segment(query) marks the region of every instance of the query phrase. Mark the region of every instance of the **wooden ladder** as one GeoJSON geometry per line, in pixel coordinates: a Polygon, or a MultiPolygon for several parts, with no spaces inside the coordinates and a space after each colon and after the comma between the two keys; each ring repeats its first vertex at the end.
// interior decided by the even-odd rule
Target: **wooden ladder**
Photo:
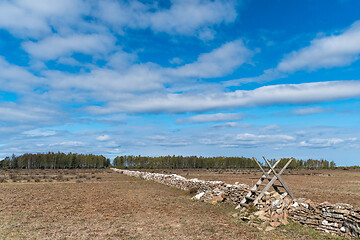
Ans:
{"type": "Polygon", "coordinates": [[[277,160],[277,162],[273,165],[264,157],[263,157],[270,169],[266,173],[258,161],[254,156],[253,158],[256,162],[260,168],[262,170],[263,174],[253,187],[250,190],[237,207],[237,208],[244,207],[248,207],[251,203],[255,206],[268,190],[272,187],[280,194],[284,193],[279,190],[279,188],[283,188],[289,194],[292,199],[294,199],[294,195],[293,195],[288,187],[280,176],[289,165],[293,159],[291,158],[284,166],[278,174],[274,169],[282,159],[277,160]],[[276,180],[280,182],[280,184],[275,184],[276,180]],[[273,173],[274,177],[270,177],[271,173],[273,173]],[[266,184],[264,184],[264,181],[270,181],[266,184]],[[261,190],[262,186],[264,188],[261,190]]]}

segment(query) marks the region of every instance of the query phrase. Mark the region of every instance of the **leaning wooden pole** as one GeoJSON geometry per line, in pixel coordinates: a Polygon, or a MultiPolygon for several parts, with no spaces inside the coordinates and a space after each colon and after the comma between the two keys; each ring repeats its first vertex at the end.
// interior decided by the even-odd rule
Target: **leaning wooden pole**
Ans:
{"type": "Polygon", "coordinates": [[[273,166],[265,157],[263,157],[265,161],[269,167],[269,171],[265,171],[264,169],[255,157],[252,158],[259,166],[263,173],[259,180],[256,183],[250,190],[247,195],[243,198],[238,207],[243,206],[247,207],[249,203],[253,203],[253,205],[257,205],[267,191],[272,187],[278,192],[280,193],[278,188],[280,187],[284,188],[287,193],[288,193],[290,197],[294,199],[294,196],[287,185],[285,184],[284,180],[280,176],[290,164],[293,160],[292,158],[286,163],[279,173],[275,172],[275,167],[280,163],[281,159],[277,160],[273,166]],[[263,184],[264,179],[270,181],[266,184],[263,184]],[[281,185],[277,185],[273,184],[277,181],[279,181],[281,185]],[[273,175],[273,177],[270,177],[271,172],[273,175]],[[261,187],[264,186],[264,187],[261,191],[261,187]]]}

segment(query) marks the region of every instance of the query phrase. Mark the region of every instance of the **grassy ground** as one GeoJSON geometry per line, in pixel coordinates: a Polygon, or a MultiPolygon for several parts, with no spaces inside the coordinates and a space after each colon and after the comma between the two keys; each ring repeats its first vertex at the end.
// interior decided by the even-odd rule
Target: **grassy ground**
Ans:
{"type": "MultiPolygon", "coordinates": [[[[191,201],[190,195],[183,191],[153,182],[125,176],[110,170],[93,171],[89,170],[75,170],[61,173],[55,170],[45,172],[55,178],[51,182],[43,180],[39,182],[31,181],[6,181],[0,184],[0,239],[331,239],[330,237],[295,224],[279,228],[274,231],[264,233],[231,216],[236,212],[233,205],[224,204],[214,205],[191,201]],[[58,174],[62,174],[64,178],[70,177],[68,181],[55,180],[58,174]]],[[[26,171],[20,171],[16,174],[22,175],[26,171]]],[[[27,172],[31,176],[35,172],[27,172]]]]}

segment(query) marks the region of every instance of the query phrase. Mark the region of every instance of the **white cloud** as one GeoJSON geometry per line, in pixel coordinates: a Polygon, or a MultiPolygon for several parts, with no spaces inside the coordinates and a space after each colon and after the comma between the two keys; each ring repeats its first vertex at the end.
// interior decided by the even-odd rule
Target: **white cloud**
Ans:
{"type": "Polygon", "coordinates": [[[236,8],[237,2],[224,0],[172,0],[169,7],[161,7],[158,1],[143,3],[137,0],[129,1],[101,0],[90,1],[82,0],[38,0],[35,2],[31,0],[3,0],[0,4],[0,28],[6,29],[15,35],[24,38],[30,37],[39,39],[52,33],[53,32],[64,33],[94,30],[102,29],[106,26],[100,26],[97,24],[108,24],[120,33],[127,30],[127,28],[138,29],[144,29],[149,28],[155,32],[163,32],[171,34],[179,34],[192,36],[196,35],[203,39],[211,39],[215,33],[211,28],[216,25],[232,23],[237,17],[236,8]],[[88,16],[95,20],[90,24],[83,20],[88,16]]]}
{"type": "Polygon", "coordinates": [[[308,104],[346,99],[360,96],[360,81],[333,81],[331,82],[320,82],[296,84],[287,84],[267,86],[262,87],[252,90],[239,90],[232,92],[197,94],[181,94],[151,95],[135,96],[124,102],[112,102],[102,107],[92,107],[88,108],[91,113],[102,114],[117,112],[125,112],[154,113],[165,112],[170,113],[193,112],[202,112],[211,110],[228,109],[243,107],[263,106],[283,104],[308,104]]]}
{"type": "Polygon", "coordinates": [[[293,113],[297,115],[306,115],[320,113],[327,111],[324,108],[320,107],[312,107],[310,108],[303,108],[294,110],[293,113]]]}
{"type": "Polygon", "coordinates": [[[185,34],[193,34],[195,31],[203,26],[207,26],[215,24],[234,22],[236,14],[234,1],[221,1],[217,0],[213,1],[199,0],[174,0],[170,9],[161,10],[150,15],[151,28],[156,31],[185,34]]]}
{"type": "Polygon", "coordinates": [[[300,146],[304,147],[315,148],[332,148],[339,147],[342,145],[346,145],[355,143],[359,139],[355,138],[349,138],[345,139],[339,138],[313,138],[308,140],[302,141],[300,142],[300,146]]]}
{"type": "Polygon", "coordinates": [[[94,55],[99,54],[105,54],[113,48],[114,43],[115,39],[111,36],[107,35],[93,34],[76,34],[63,37],[55,34],[50,37],[44,39],[40,41],[36,42],[29,41],[22,44],[23,48],[31,55],[36,58],[48,60],[52,59],[56,59],[62,56],[69,56],[75,52],[94,55]]]}
{"type": "Polygon", "coordinates": [[[52,147],[56,146],[71,147],[76,147],[83,146],[86,144],[80,141],[64,141],[62,142],[58,142],[50,144],[48,145],[52,147]]]}
{"type": "Polygon", "coordinates": [[[103,135],[96,137],[96,140],[101,141],[106,141],[110,139],[110,136],[106,134],[104,135],[103,135]]]}
{"type": "Polygon", "coordinates": [[[234,113],[218,113],[214,114],[209,114],[197,115],[186,118],[181,119],[177,120],[177,123],[197,123],[216,122],[220,122],[229,121],[242,120],[244,116],[242,115],[244,114],[234,113]]]}
{"type": "Polygon", "coordinates": [[[64,64],[64,65],[77,66],[82,66],[86,65],[78,61],[71,57],[59,57],[57,61],[57,63],[64,64]]]}
{"type": "Polygon", "coordinates": [[[170,63],[173,64],[182,64],[183,62],[183,60],[177,57],[174,58],[169,60],[170,63]]]}
{"type": "Polygon", "coordinates": [[[216,32],[212,29],[204,29],[200,31],[199,31],[198,35],[199,39],[206,41],[207,41],[211,40],[215,38],[216,32]]]}
{"type": "Polygon", "coordinates": [[[19,93],[26,93],[32,90],[32,87],[41,85],[43,83],[43,79],[36,77],[28,71],[22,67],[17,66],[9,63],[0,55],[0,90],[19,93]]]}
{"type": "Polygon", "coordinates": [[[15,35],[26,38],[27,37],[34,37],[39,38],[52,32],[51,27],[55,28],[59,30],[70,24],[77,25],[75,24],[81,22],[80,16],[89,11],[89,6],[80,0],[64,0],[60,1],[56,0],[39,0],[35,1],[29,0],[17,0],[11,1],[5,0],[0,2],[0,27],[8,30],[15,35]]]}
{"type": "Polygon", "coordinates": [[[240,134],[236,135],[235,139],[238,141],[243,142],[251,142],[255,143],[260,142],[270,142],[274,141],[279,142],[283,142],[294,141],[295,139],[294,137],[287,135],[258,135],[246,133],[242,134],[240,134]]]}
{"type": "Polygon", "coordinates": [[[98,7],[95,11],[95,16],[107,23],[112,24],[115,29],[122,31],[122,28],[125,26],[132,28],[145,28],[149,26],[149,13],[148,12],[151,7],[150,5],[146,5],[136,0],[127,2],[119,1],[106,0],[104,1],[98,1],[98,7]]]}
{"type": "Polygon", "coordinates": [[[152,135],[154,136],[149,136],[146,138],[153,140],[165,140],[168,138],[164,135],[152,135]]]}
{"type": "MultiPolygon", "coordinates": [[[[130,92],[141,92],[160,89],[163,88],[162,82],[163,78],[157,70],[157,66],[152,64],[136,64],[122,71],[106,68],[93,68],[90,73],[69,74],[58,71],[48,71],[43,73],[47,78],[52,89],[55,94],[60,91],[64,91],[62,95],[74,88],[78,91],[78,97],[90,97],[94,99],[100,99],[104,100],[115,99],[123,99],[128,97],[123,93],[130,92]]],[[[50,95],[49,97],[55,97],[50,95]]],[[[65,98],[68,96],[62,96],[65,98]]]]}
{"type": "Polygon", "coordinates": [[[261,128],[262,131],[270,131],[279,130],[280,128],[280,126],[278,125],[273,124],[271,125],[267,125],[261,128]]]}
{"type": "Polygon", "coordinates": [[[334,34],[330,36],[320,37],[316,38],[311,41],[309,46],[303,48],[286,55],[275,68],[265,70],[263,74],[256,77],[242,78],[223,82],[225,86],[235,86],[250,82],[258,82],[262,83],[276,79],[285,78],[287,74],[302,70],[314,70],[324,68],[340,67],[349,65],[359,59],[360,51],[360,20],[354,23],[347,29],[338,34],[334,34]]]}
{"type": "Polygon", "coordinates": [[[360,52],[360,21],[357,21],[348,29],[341,34],[318,38],[312,40],[310,46],[303,48],[288,55],[281,61],[277,67],[277,70],[284,72],[291,72],[305,69],[312,70],[320,68],[329,68],[339,66],[346,66],[358,59],[360,52]]]}
{"type": "Polygon", "coordinates": [[[232,128],[243,127],[247,127],[250,125],[248,124],[242,124],[235,122],[226,122],[228,123],[218,124],[211,127],[213,129],[223,129],[232,128]]]}
{"type": "Polygon", "coordinates": [[[145,4],[138,1],[123,2],[109,1],[99,1],[97,11],[95,15],[104,21],[110,24],[119,31],[123,31],[123,27],[138,28],[142,29],[149,28],[156,32],[165,32],[170,34],[201,35],[202,38],[209,37],[210,30],[205,30],[209,27],[223,23],[229,23],[234,21],[237,15],[235,7],[236,1],[227,1],[217,0],[213,1],[203,0],[173,0],[168,8],[159,8],[156,3],[149,4],[145,4]],[[206,37],[204,31],[208,31],[206,37]]]}
{"type": "Polygon", "coordinates": [[[175,69],[169,69],[169,73],[176,76],[181,77],[198,77],[202,78],[217,77],[230,73],[238,67],[248,61],[252,56],[253,52],[244,46],[243,42],[240,39],[235,41],[226,43],[209,53],[205,53],[200,55],[196,62],[184,65],[179,67],[175,69]]]}
{"type": "Polygon", "coordinates": [[[167,133],[163,133],[163,135],[154,135],[146,137],[146,139],[149,139],[148,143],[145,145],[155,145],[169,147],[177,147],[186,146],[191,144],[191,141],[185,137],[174,136],[174,135],[167,133]]]}
{"type": "Polygon", "coordinates": [[[0,112],[1,118],[0,122],[18,123],[35,124],[53,124],[56,122],[55,118],[59,113],[54,109],[45,108],[32,105],[28,104],[21,104],[9,102],[0,102],[0,112]]]}
{"type": "MultiPolygon", "coordinates": [[[[48,79],[47,84],[51,87],[52,93],[48,96],[54,99],[61,89],[63,91],[74,89],[78,90],[76,98],[83,97],[99,98],[108,100],[121,99],[129,99],[129,97],[119,93],[127,93],[157,91],[166,91],[165,84],[181,83],[184,78],[190,77],[192,78],[221,76],[233,71],[250,58],[252,52],[246,48],[241,40],[237,40],[225,44],[209,53],[201,54],[196,62],[173,68],[164,68],[158,65],[152,63],[140,64],[135,62],[137,58],[136,54],[124,52],[120,50],[113,54],[107,57],[108,61],[107,65],[101,68],[94,66],[90,67],[90,71],[83,72],[74,74],[57,71],[44,71],[43,75],[48,79]]],[[[87,45],[80,42],[75,42],[70,41],[70,46],[60,47],[54,52],[42,50],[38,53],[34,52],[38,57],[55,58],[60,55],[69,54],[79,46],[81,46],[77,51],[91,51],[91,49],[83,48],[87,45]],[[75,43],[75,47],[71,46],[75,43]],[[38,54],[44,54],[43,56],[38,54]]],[[[74,60],[62,57],[58,60],[65,63],[73,64],[74,60]]],[[[63,99],[68,99],[72,95],[66,94],[63,99]]],[[[92,42],[96,45],[96,42],[92,42]]]]}
{"type": "Polygon", "coordinates": [[[32,137],[43,137],[52,136],[56,134],[56,132],[52,130],[46,130],[36,129],[32,129],[34,130],[29,130],[24,132],[24,134],[28,135],[32,137]]]}
{"type": "Polygon", "coordinates": [[[281,146],[294,143],[296,140],[296,138],[292,136],[283,134],[267,135],[260,135],[249,133],[242,133],[238,134],[228,134],[224,136],[219,136],[215,138],[204,138],[199,141],[202,143],[208,145],[218,145],[222,147],[263,147],[264,145],[281,146]]]}
{"type": "Polygon", "coordinates": [[[133,53],[128,53],[124,51],[117,51],[109,57],[107,64],[107,65],[112,67],[115,69],[119,69],[123,70],[123,69],[131,67],[137,59],[137,55],[133,53]]]}

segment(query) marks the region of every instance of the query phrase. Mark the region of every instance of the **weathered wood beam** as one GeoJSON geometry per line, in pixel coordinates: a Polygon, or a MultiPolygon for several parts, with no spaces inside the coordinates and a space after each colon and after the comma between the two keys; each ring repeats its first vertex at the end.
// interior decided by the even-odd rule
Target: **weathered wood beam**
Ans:
{"type": "Polygon", "coordinates": [[[271,170],[279,181],[284,187],[285,189],[291,197],[293,199],[295,198],[291,191],[288,187],[284,181],[281,177],[282,176],[280,176],[289,165],[292,161],[293,160],[292,157],[277,175],[277,173],[273,167],[272,167],[270,163],[266,158],[267,157],[263,157],[266,162],[269,166],[271,170]]]}

